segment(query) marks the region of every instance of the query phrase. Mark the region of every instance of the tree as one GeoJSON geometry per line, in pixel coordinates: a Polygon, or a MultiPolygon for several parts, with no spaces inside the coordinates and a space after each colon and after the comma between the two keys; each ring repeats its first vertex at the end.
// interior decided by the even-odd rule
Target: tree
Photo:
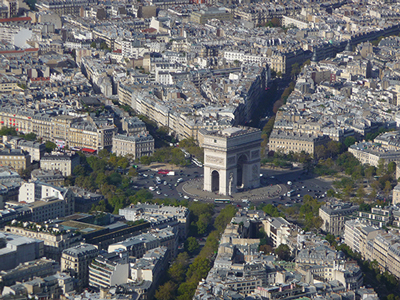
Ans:
{"type": "Polygon", "coordinates": [[[208,225],[211,219],[211,215],[209,214],[201,214],[199,217],[198,221],[196,223],[197,228],[197,232],[200,236],[201,235],[207,232],[208,225]]]}
{"type": "Polygon", "coordinates": [[[334,245],[332,244],[336,243],[336,239],[334,235],[329,233],[330,234],[327,234],[325,238],[330,244],[330,245],[334,245]]]}
{"type": "Polygon", "coordinates": [[[84,176],[86,175],[86,171],[84,166],[80,165],[77,165],[73,170],[73,174],[76,176],[84,176]]]}
{"type": "Polygon", "coordinates": [[[266,204],[268,205],[264,206],[262,210],[267,214],[272,217],[280,217],[281,215],[278,210],[275,206],[271,204],[266,204]]]}
{"type": "Polygon", "coordinates": [[[365,169],[364,173],[367,178],[370,179],[374,176],[376,175],[376,168],[373,166],[369,166],[365,169]]]}
{"type": "Polygon", "coordinates": [[[170,280],[163,285],[161,285],[158,289],[155,294],[155,299],[160,300],[171,300],[175,299],[176,284],[170,280]]]}
{"type": "Polygon", "coordinates": [[[193,237],[189,237],[185,242],[185,250],[189,252],[189,253],[193,253],[194,252],[199,248],[199,244],[196,238],[193,237]]]}
{"type": "Polygon", "coordinates": [[[327,196],[330,197],[334,197],[336,193],[335,192],[333,189],[329,189],[327,192],[327,196]]]}
{"type": "Polygon", "coordinates": [[[280,22],[278,18],[275,17],[270,20],[272,21],[270,21],[273,26],[274,27],[278,27],[280,26],[280,22]]]}
{"type": "Polygon", "coordinates": [[[50,141],[46,141],[45,144],[45,151],[49,153],[50,153],[55,149],[57,148],[57,145],[54,143],[50,141]]]}
{"type": "Polygon", "coordinates": [[[264,252],[264,254],[268,254],[273,252],[273,249],[271,245],[266,244],[264,245],[260,245],[259,250],[264,252]]]}
{"type": "Polygon", "coordinates": [[[371,210],[371,206],[368,204],[364,202],[362,202],[359,206],[359,210],[365,212],[370,212],[371,210]]]}
{"type": "Polygon", "coordinates": [[[138,176],[138,173],[136,169],[132,167],[131,167],[128,172],[128,175],[132,177],[134,177],[138,176]]]}
{"type": "Polygon", "coordinates": [[[125,157],[121,157],[117,162],[117,166],[123,169],[126,169],[129,165],[129,160],[125,157]]]}
{"type": "Polygon", "coordinates": [[[151,157],[147,156],[143,156],[140,158],[140,162],[145,165],[148,165],[152,162],[151,157]]]}
{"type": "Polygon", "coordinates": [[[359,199],[363,199],[364,198],[366,194],[363,187],[361,186],[357,189],[356,194],[356,195],[359,199]]]}
{"type": "Polygon", "coordinates": [[[37,139],[37,135],[34,133],[29,133],[25,135],[24,134],[24,139],[30,141],[35,141],[37,139]]]}
{"type": "Polygon", "coordinates": [[[348,137],[346,137],[345,141],[344,139],[344,144],[347,148],[356,143],[356,139],[354,137],[350,136],[348,137]]]}
{"type": "Polygon", "coordinates": [[[385,161],[383,159],[379,159],[378,163],[377,172],[378,175],[383,175],[385,172],[385,161]]]}
{"type": "Polygon", "coordinates": [[[318,145],[315,149],[315,157],[318,159],[325,158],[327,155],[327,150],[325,146],[323,145],[318,145]]]}
{"type": "Polygon", "coordinates": [[[97,46],[96,42],[93,41],[90,45],[91,48],[96,48],[97,46]]]}
{"type": "Polygon", "coordinates": [[[281,244],[275,249],[275,253],[279,258],[281,260],[289,261],[291,258],[291,252],[289,246],[285,244],[281,244]]]}
{"type": "Polygon", "coordinates": [[[103,149],[98,152],[98,156],[101,158],[105,158],[109,156],[110,153],[109,152],[107,149],[103,149]]]}
{"type": "Polygon", "coordinates": [[[107,184],[107,176],[103,173],[99,173],[96,178],[95,182],[97,186],[101,188],[106,182],[107,184]]]}
{"type": "Polygon", "coordinates": [[[179,254],[168,270],[168,274],[171,279],[176,283],[180,283],[184,281],[185,277],[186,269],[189,263],[189,255],[186,253],[188,252],[184,252],[179,254]]]}
{"type": "Polygon", "coordinates": [[[298,63],[294,63],[293,65],[292,63],[291,70],[291,74],[292,78],[294,78],[299,74],[301,70],[299,65],[298,63]]]}
{"type": "Polygon", "coordinates": [[[122,180],[122,178],[121,174],[115,172],[113,173],[109,176],[108,177],[107,179],[109,184],[117,186],[121,184],[122,180]]]}
{"type": "Polygon", "coordinates": [[[388,196],[390,192],[392,189],[392,187],[390,181],[386,181],[385,184],[384,191],[386,196],[388,196]]]}
{"type": "Polygon", "coordinates": [[[387,167],[388,171],[387,169],[388,174],[395,174],[396,170],[396,163],[394,162],[390,162],[387,167]]]}

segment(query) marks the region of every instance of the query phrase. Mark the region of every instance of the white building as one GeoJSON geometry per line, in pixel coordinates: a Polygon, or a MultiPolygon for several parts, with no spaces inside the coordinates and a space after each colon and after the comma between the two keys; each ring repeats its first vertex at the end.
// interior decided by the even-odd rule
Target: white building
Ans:
{"type": "Polygon", "coordinates": [[[104,252],[98,255],[92,262],[89,267],[89,285],[93,287],[106,289],[119,284],[127,283],[129,274],[128,252],[120,249],[118,249],[110,253],[104,252]]]}
{"type": "MultiPolygon", "coordinates": [[[[58,200],[63,201],[65,207],[63,210],[65,213],[65,215],[71,215],[74,211],[74,198],[73,194],[69,189],[48,184],[38,181],[34,181],[22,184],[19,190],[18,201],[19,202],[33,203],[38,201],[43,202],[55,201],[58,200]]],[[[41,205],[46,205],[43,203],[37,206],[39,207],[41,205]]]]}
{"type": "Polygon", "coordinates": [[[48,170],[59,170],[65,177],[72,175],[72,173],[74,169],[78,164],[79,166],[80,160],[79,155],[75,154],[69,155],[51,155],[45,156],[40,159],[40,165],[41,169],[48,170]]]}
{"type": "Polygon", "coordinates": [[[178,234],[180,239],[182,240],[186,239],[188,233],[189,223],[189,211],[186,207],[180,206],[176,207],[172,206],[156,205],[143,203],[145,204],[141,204],[131,205],[128,207],[119,210],[119,215],[124,216],[126,220],[131,221],[135,221],[143,219],[148,221],[151,223],[157,220],[157,216],[170,217],[174,217],[178,222],[178,234]]]}
{"type": "Polygon", "coordinates": [[[277,218],[266,218],[268,219],[262,221],[266,235],[272,240],[274,248],[275,247],[277,247],[282,244],[288,244],[287,240],[290,236],[291,232],[291,228],[292,224],[283,218],[279,217],[277,218]]]}
{"type": "Polygon", "coordinates": [[[160,277],[164,272],[166,268],[168,260],[167,251],[169,250],[165,247],[159,247],[154,249],[147,251],[143,258],[137,260],[133,263],[130,264],[130,268],[131,276],[132,281],[140,281],[144,280],[149,281],[156,285],[160,277]]]}

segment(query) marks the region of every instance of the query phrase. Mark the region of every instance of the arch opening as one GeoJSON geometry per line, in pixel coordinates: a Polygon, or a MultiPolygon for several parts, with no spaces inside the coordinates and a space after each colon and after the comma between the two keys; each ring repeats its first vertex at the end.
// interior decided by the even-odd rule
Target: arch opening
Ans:
{"type": "Polygon", "coordinates": [[[236,184],[237,188],[243,188],[244,182],[244,177],[245,173],[244,170],[244,166],[247,162],[247,158],[246,155],[242,155],[238,158],[237,165],[237,180],[236,184]]]}
{"type": "Polygon", "coordinates": [[[219,172],[215,170],[211,172],[211,188],[212,192],[219,192],[219,183],[220,179],[219,172]]]}

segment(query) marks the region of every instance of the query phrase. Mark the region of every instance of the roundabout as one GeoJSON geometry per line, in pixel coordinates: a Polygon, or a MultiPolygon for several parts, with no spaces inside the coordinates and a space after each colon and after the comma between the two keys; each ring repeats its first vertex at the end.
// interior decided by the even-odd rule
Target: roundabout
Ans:
{"type": "Polygon", "coordinates": [[[257,202],[258,201],[269,200],[278,197],[288,189],[282,184],[275,184],[265,185],[258,188],[251,189],[242,191],[238,191],[232,195],[221,195],[217,193],[205,191],[203,190],[204,185],[203,178],[198,178],[185,182],[182,186],[182,190],[185,194],[191,198],[198,200],[205,201],[213,201],[216,199],[228,199],[234,202],[240,202],[244,200],[253,201],[257,202]]]}

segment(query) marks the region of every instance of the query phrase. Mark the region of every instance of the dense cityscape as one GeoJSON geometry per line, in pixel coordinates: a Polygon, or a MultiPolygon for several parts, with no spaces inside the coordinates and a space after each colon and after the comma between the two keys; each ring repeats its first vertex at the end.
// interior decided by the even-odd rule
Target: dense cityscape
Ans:
{"type": "Polygon", "coordinates": [[[0,300],[153,300],[273,300],[282,299],[339,300],[400,300],[400,93],[400,5],[397,1],[309,0],[242,1],[218,0],[1,0],[0,8],[0,300]]]}

